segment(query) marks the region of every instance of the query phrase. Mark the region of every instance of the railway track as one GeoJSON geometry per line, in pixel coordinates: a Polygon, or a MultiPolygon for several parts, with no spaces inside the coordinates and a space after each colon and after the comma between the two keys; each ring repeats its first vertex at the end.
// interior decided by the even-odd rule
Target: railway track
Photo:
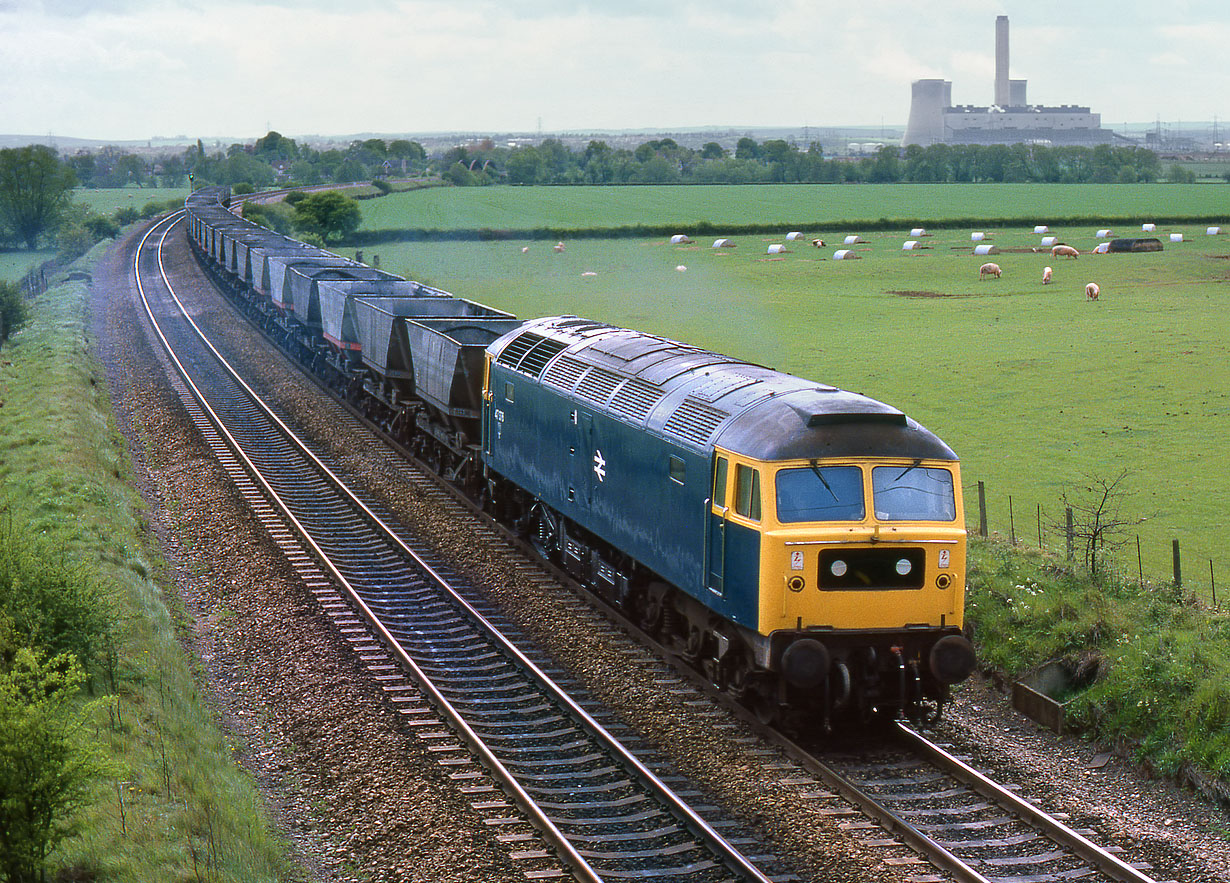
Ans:
{"type": "Polygon", "coordinates": [[[1024,798],[1012,788],[999,785],[944,748],[902,723],[893,723],[890,743],[870,751],[861,750],[848,755],[827,754],[823,760],[795,745],[789,749],[802,766],[929,861],[962,883],[1045,883],[1072,880],[1125,883],[1156,883],[1147,873],[1149,865],[1132,865],[1091,841],[1092,832],[1078,832],[1024,798]]]}
{"type": "Polygon", "coordinates": [[[731,822],[697,810],[661,776],[624,745],[602,721],[504,633],[503,624],[471,602],[459,577],[411,546],[383,512],[345,488],[326,463],[299,440],[231,369],[180,307],[161,264],[161,245],[174,221],[152,227],[137,252],[135,271],[148,315],[177,369],[206,435],[321,602],[411,726],[433,739],[443,763],[457,768],[461,783],[490,776],[495,786],[475,785],[476,808],[497,813],[510,828],[525,819],[549,845],[549,850],[525,850],[524,858],[540,862],[527,876],[558,876],[560,863],[577,879],[734,880],[783,880],[791,876],[752,841],[718,832],[734,828],[731,822]],[[161,285],[143,285],[144,266],[158,267],[161,285]]]}

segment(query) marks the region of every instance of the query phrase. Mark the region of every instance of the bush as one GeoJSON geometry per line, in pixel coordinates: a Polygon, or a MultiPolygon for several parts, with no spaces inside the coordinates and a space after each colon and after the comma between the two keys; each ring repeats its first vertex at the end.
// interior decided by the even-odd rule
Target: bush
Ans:
{"type": "Polygon", "coordinates": [[[22,294],[20,287],[16,284],[0,280],[0,345],[14,333],[21,329],[30,320],[29,308],[22,294]]]}
{"type": "Polygon", "coordinates": [[[309,194],[302,191],[292,191],[285,196],[284,202],[293,207],[297,205],[304,199],[308,198],[309,194]]]}
{"type": "Polygon", "coordinates": [[[38,648],[52,655],[70,653],[86,668],[100,661],[115,629],[113,606],[93,585],[81,569],[72,567],[61,560],[60,555],[47,544],[13,530],[10,518],[6,518],[3,534],[0,538],[0,613],[8,617],[16,644],[38,648]]]}
{"type": "Polygon", "coordinates": [[[76,700],[84,675],[70,654],[60,654],[43,663],[41,654],[22,647],[11,662],[0,670],[0,875],[12,883],[35,883],[46,879],[45,861],[59,843],[75,831],[74,812],[86,803],[91,783],[106,770],[98,750],[82,739],[82,729],[94,709],[78,707],[76,700]]]}
{"type": "Polygon", "coordinates": [[[117,237],[119,233],[119,224],[112,218],[105,216],[92,216],[85,221],[85,226],[95,241],[117,237]]]}
{"type": "Polygon", "coordinates": [[[142,215],[133,207],[127,206],[116,209],[115,216],[117,223],[123,226],[133,223],[142,215]]]}
{"type": "Polygon", "coordinates": [[[232,193],[239,195],[245,195],[255,193],[255,188],[253,184],[249,182],[237,182],[232,187],[232,193]]]}
{"type": "Polygon", "coordinates": [[[393,187],[391,183],[384,179],[376,179],[371,182],[371,186],[380,191],[380,195],[387,195],[393,191],[393,187]]]}

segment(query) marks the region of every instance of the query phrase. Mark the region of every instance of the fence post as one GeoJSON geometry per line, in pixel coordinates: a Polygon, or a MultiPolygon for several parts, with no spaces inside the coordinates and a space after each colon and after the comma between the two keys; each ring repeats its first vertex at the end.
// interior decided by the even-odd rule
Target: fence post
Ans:
{"type": "Polygon", "coordinates": [[[1213,560],[1209,559],[1210,575],[1210,580],[1212,595],[1212,604],[1215,609],[1217,607],[1216,588],[1214,571],[1213,560]]]}
{"type": "Polygon", "coordinates": [[[1015,529],[1013,507],[1013,500],[1011,495],[1009,495],[1008,500],[1009,505],[1010,527],[1010,544],[1014,546],[1016,545],[1015,529]]]}
{"type": "Polygon", "coordinates": [[[1037,521],[1038,543],[1038,548],[1041,549],[1043,544],[1042,535],[1041,508],[1041,504],[1037,503],[1037,521]]]}
{"type": "Polygon", "coordinates": [[[1138,569],[1139,587],[1143,592],[1143,566],[1141,550],[1141,544],[1139,535],[1136,536],[1136,541],[1138,556],[1138,569]]]}
{"type": "Polygon", "coordinates": [[[1073,513],[1071,507],[1066,507],[1066,553],[1068,562],[1073,560],[1074,530],[1073,523],[1073,513]]]}
{"type": "Polygon", "coordinates": [[[1178,539],[1173,539],[1172,544],[1173,568],[1174,583],[1177,589],[1182,586],[1180,548],[1180,544],[1178,539]]]}
{"type": "Polygon", "coordinates": [[[978,491],[980,518],[979,523],[979,536],[986,537],[988,532],[987,525],[987,514],[986,509],[985,486],[984,481],[978,480],[978,491]]]}

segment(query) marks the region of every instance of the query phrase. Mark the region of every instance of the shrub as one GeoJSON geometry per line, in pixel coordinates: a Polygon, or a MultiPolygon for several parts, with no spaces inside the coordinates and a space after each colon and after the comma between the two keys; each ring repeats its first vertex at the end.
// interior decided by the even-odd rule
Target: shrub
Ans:
{"type": "Polygon", "coordinates": [[[116,209],[115,218],[118,224],[125,226],[134,222],[142,215],[133,207],[127,206],[116,209]]]}
{"type": "Polygon", "coordinates": [[[22,294],[20,287],[16,284],[0,280],[0,346],[10,336],[22,328],[29,320],[29,308],[22,294]]]}
{"type": "Polygon", "coordinates": [[[85,223],[85,227],[96,241],[108,238],[115,238],[119,233],[119,225],[116,220],[110,217],[94,215],[88,218],[85,223]]]}
{"type": "Polygon", "coordinates": [[[35,883],[46,879],[45,861],[61,840],[75,832],[74,812],[86,803],[90,785],[106,768],[96,748],[81,738],[83,726],[94,710],[89,706],[79,709],[76,698],[85,675],[70,654],[61,654],[43,662],[41,654],[24,647],[17,652],[11,664],[0,670],[0,875],[12,883],[35,883]]]}
{"type": "Polygon", "coordinates": [[[255,192],[255,188],[253,184],[245,181],[246,182],[237,182],[232,187],[232,193],[239,195],[247,195],[255,192]]]}
{"type": "Polygon", "coordinates": [[[46,542],[40,542],[13,530],[10,518],[6,518],[3,534],[0,538],[0,610],[9,620],[17,643],[38,648],[51,654],[70,653],[86,668],[99,661],[115,629],[113,608],[86,576],[83,570],[67,565],[46,542]]]}
{"type": "Polygon", "coordinates": [[[387,195],[393,191],[393,187],[391,183],[384,179],[376,179],[371,182],[371,186],[380,191],[380,195],[387,195]]]}

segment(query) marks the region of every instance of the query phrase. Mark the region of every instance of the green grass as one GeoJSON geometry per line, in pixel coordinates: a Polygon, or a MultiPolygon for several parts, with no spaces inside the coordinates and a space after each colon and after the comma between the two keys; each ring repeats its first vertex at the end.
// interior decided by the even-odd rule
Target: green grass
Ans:
{"type": "Polygon", "coordinates": [[[188,196],[188,188],[129,188],[89,189],[79,188],[72,192],[72,201],[85,205],[98,214],[107,215],[113,214],[117,209],[128,207],[139,211],[150,202],[166,202],[170,200],[176,200],[182,203],[188,196]]]}
{"type": "Polygon", "coordinates": [[[565,187],[505,187],[437,188],[390,196],[364,203],[363,230],[414,229],[450,230],[617,227],[641,224],[677,224],[681,233],[700,221],[716,224],[820,223],[823,234],[843,232],[827,225],[846,222],[898,219],[938,226],[944,219],[1017,218],[1033,223],[1055,224],[1065,218],[1101,216],[1114,218],[1201,217],[1226,212],[1228,192],[1202,185],[1039,185],[1035,184],[947,185],[812,185],[565,187]]]}
{"type": "Polygon", "coordinates": [[[1230,617],[1209,615],[1191,603],[1190,597],[1172,587],[1141,585],[1132,580],[1111,580],[1095,584],[1042,556],[1011,550],[1005,545],[974,542],[967,612],[974,623],[983,663],[1003,672],[1020,673],[1048,660],[1062,659],[1076,676],[1076,688],[1066,696],[1065,722],[1104,742],[1129,750],[1138,762],[1165,775],[1187,781],[1223,799],[1230,797],[1230,617]]]}
{"type": "Polygon", "coordinates": [[[54,250],[47,249],[32,251],[22,250],[0,251],[0,281],[16,282],[23,278],[28,271],[55,256],[54,250]]]}
{"type": "MultiPolygon", "coordinates": [[[[89,354],[84,317],[87,292],[83,282],[58,284],[32,302],[33,321],[0,352],[0,503],[13,507],[15,522],[79,567],[112,597],[124,627],[111,712],[96,722],[95,734],[116,765],[115,775],[98,784],[93,803],[82,813],[84,833],[65,844],[52,861],[104,880],[129,881],[196,879],[191,851],[213,846],[221,867],[211,880],[284,880],[288,872],[281,845],[270,831],[254,783],[232,760],[232,748],[199,698],[190,660],[177,640],[174,618],[184,614],[167,608],[168,597],[150,577],[164,568],[148,541],[139,497],[129,486],[124,442],[113,423],[103,372],[89,354]]],[[[110,678],[97,674],[96,688],[111,692],[110,678]]]]}
{"type": "MultiPolygon", "coordinates": [[[[1009,534],[1009,496],[1017,535],[1037,543],[1037,506],[1042,505],[1044,526],[1061,516],[1060,494],[1077,490],[1087,475],[1112,477],[1127,468],[1128,513],[1147,520],[1138,526],[1146,576],[1169,577],[1172,539],[1180,539],[1186,582],[1209,594],[1209,559],[1218,582],[1230,586],[1230,550],[1217,539],[1230,528],[1230,443],[1214,428],[1230,414],[1230,310],[1230,238],[1205,236],[1203,224],[1160,224],[1161,253],[1051,258],[1049,253],[1005,253],[993,257],[1005,270],[1002,279],[978,282],[979,258],[971,255],[970,228],[937,230],[922,252],[901,252],[908,230],[865,233],[859,261],[832,261],[837,236],[859,230],[804,230],[828,240],[822,251],[800,242],[783,258],[770,259],[764,251],[783,236],[739,236],[737,249],[712,250],[708,238],[693,246],[672,246],[663,239],[571,239],[561,255],[542,242],[424,242],[368,247],[384,268],[523,316],[574,313],[661,334],[870,395],[900,407],[945,438],[962,457],[970,522],[977,525],[975,482],[986,482],[991,530],[1009,534]],[[1103,288],[1099,302],[1086,304],[1083,289],[1092,280],[1103,288]],[[1045,265],[1055,268],[1054,285],[1039,284],[1045,265]],[[1170,244],[1168,233],[1183,232],[1187,242],[1170,244]]],[[[1040,244],[1031,225],[987,230],[1004,249],[1028,249],[1040,244]]],[[[501,193],[525,194],[531,207],[566,197],[584,202],[587,188],[500,189],[501,193]]],[[[1051,228],[1084,252],[1096,244],[1095,226],[1051,228]]],[[[433,190],[435,201],[456,196],[458,216],[474,197],[469,190],[433,190]]],[[[643,192],[652,203],[666,188],[621,188],[628,200],[643,192]]],[[[1055,187],[1052,213],[1076,203],[1055,187]]],[[[740,188],[674,188],[682,201],[695,189],[737,192],[740,188]]],[[[881,188],[897,200],[917,187],[881,188]]],[[[1120,567],[1135,573],[1134,545],[1120,567]]],[[[1206,185],[1173,191],[1226,193],[1206,185]]],[[[1140,235],[1138,227],[1118,227],[1118,235],[1140,235]]],[[[818,188],[842,193],[870,188],[818,188]]],[[[1052,530],[1044,542],[1063,544],[1052,530]]]]}

